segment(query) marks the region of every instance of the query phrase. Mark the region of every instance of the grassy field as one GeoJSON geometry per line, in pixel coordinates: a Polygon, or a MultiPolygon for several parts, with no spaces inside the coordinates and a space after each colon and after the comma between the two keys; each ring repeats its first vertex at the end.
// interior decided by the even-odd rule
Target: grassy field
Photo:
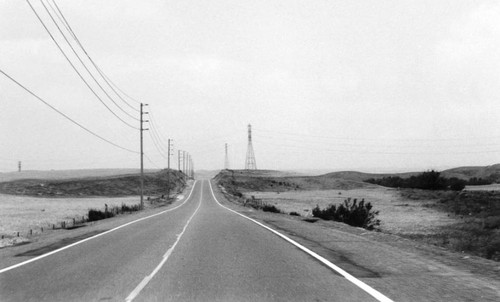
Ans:
{"type": "MultiPolygon", "coordinates": [[[[368,184],[359,180],[368,174],[356,172],[340,172],[312,177],[269,177],[269,172],[256,176],[257,172],[251,173],[241,170],[239,171],[223,171],[214,179],[241,203],[268,204],[287,214],[294,212],[306,217],[312,216],[312,209],[317,206],[321,209],[325,209],[331,204],[339,205],[347,198],[362,200],[371,203],[374,211],[379,211],[380,231],[470,254],[500,261],[500,185],[476,186],[469,186],[463,191],[449,191],[410,189],[397,189],[368,184]]],[[[463,168],[453,170],[455,174],[459,172],[475,172],[490,169],[496,171],[500,166],[496,165],[488,168],[463,168]]]]}
{"type": "MultiPolygon", "coordinates": [[[[135,169],[102,169],[98,170],[33,171],[5,173],[0,173],[0,236],[7,237],[0,240],[0,247],[9,245],[24,241],[31,229],[35,233],[39,233],[41,228],[48,229],[54,224],[60,225],[63,220],[70,225],[74,218],[81,222],[83,216],[86,220],[90,208],[104,211],[106,203],[109,209],[124,204],[128,206],[138,205],[140,199],[138,195],[139,177],[135,169]],[[18,231],[20,237],[16,238],[18,231]]],[[[146,196],[159,197],[166,193],[167,176],[165,171],[158,172],[150,171],[145,176],[144,188],[146,196]]],[[[184,181],[178,171],[171,171],[169,178],[172,195],[184,188],[184,181]]]]}
{"type": "Polygon", "coordinates": [[[76,217],[85,216],[90,208],[104,209],[106,203],[110,207],[124,203],[128,205],[138,204],[139,200],[139,196],[112,198],[40,198],[24,196],[16,196],[0,194],[0,235],[12,236],[18,232],[25,236],[30,229],[39,230],[42,226],[46,229],[51,225],[64,220],[69,221],[76,217]]]}
{"type": "Polygon", "coordinates": [[[296,212],[303,216],[311,216],[311,211],[317,204],[321,208],[325,208],[330,204],[340,204],[347,198],[365,199],[366,202],[371,202],[375,210],[380,212],[379,217],[382,223],[380,227],[382,231],[395,234],[406,235],[428,234],[437,228],[453,224],[456,220],[449,217],[447,213],[430,207],[428,205],[430,201],[422,200],[416,201],[402,198],[397,190],[380,187],[376,188],[345,190],[324,190],[302,191],[291,191],[279,193],[273,192],[249,192],[245,193],[245,197],[250,198],[252,196],[265,202],[274,205],[286,213],[296,212]]]}

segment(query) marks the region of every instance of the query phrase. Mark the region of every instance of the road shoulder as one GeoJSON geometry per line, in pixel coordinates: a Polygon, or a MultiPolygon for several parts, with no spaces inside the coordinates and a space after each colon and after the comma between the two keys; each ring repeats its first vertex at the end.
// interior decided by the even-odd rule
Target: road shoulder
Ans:
{"type": "Polygon", "coordinates": [[[432,301],[438,297],[442,300],[469,301],[473,300],[496,301],[500,300],[500,266],[498,262],[448,251],[435,246],[430,246],[397,236],[378,232],[372,232],[340,223],[320,220],[313,223],[303,221],[303,217],[295,217],[284,214],[273,214],[259,211],[228,201],[217,185],[213,182],[214,193],[219,201],[228,207],[267,225],[312,250],[393,299],[400,301],[432,301]]]}

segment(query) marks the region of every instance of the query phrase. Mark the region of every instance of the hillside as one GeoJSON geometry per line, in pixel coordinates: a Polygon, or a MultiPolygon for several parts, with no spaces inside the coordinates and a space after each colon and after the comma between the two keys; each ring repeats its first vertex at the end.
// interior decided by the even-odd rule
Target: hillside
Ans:
{"type": "MultiPolygon", "coordinates": [[[[471,166],[459,167],[440,171],[442,177],[449,178],[455,177],[460,179],[467,180],[474,177],[485,179],[491,179],[495,182],[500,181],[500,164],[496,164],[489,166],[471,166]]],[[[371,178],[378,179],[386,177],[395,177],[408,178],[420,174],[425,171],[400,173],[366,173],[354,171],[342,171],[338,172],[334,172],[322,175],[323,177],[357,181],[363,181],[371,178]]]]}
{"type": "Polygon", "coordinates": [[[329,177],[325,175],[315,176],[293,176],[293,173],[268,170],[224,170],[215,176],[215,180],[229,190],[244,191],[276,191],[280,192],[294,190],[317,190],[340,189],[349,189],[371,187],[377,186],[356,180],[329,177]]]}
{"type": "MultiPolygon", "coordinates": [[[[117,175],[111,176],[62,179],[20,179],[12,181],[0,183],[0,193],[15,195],[22,195],[44,197],[78,197],[101,196],[123,196],[140,195],[140,174],[135,174],[117,175]]],[[[148,195],[158,195],[166,193],[167,183],[167,173],[165,169],[161,171],[145,174],[144,185],[144,192],[148,195]]],[[[170,176],[170,184],[171,192],[180,190],[184,187],[185,181],[182,174],[177,171],[171,171],[170,176]]]]}
{"type": "MultiPolygon", "coordinates": [[[[132,174],[136,174],[141,171],[138,169],[76,169],[74,170],[50,170],[46,171],[42,170],[29,170],[18,172],[12,172],[0,173],[0,182],[4,182],[16,180],[21,179],[43,179],[47,180],[66,179],[73,179],[93,177],[103,177],[123,175],[132,174]]],[[[149,173],[158,172],[157,168],[156,170],[145,170],[145,173],[149,173]]]]}
{"type": "Polygon", "coordinates": [[[441,175],[448,178],[455,177],[467,180],[473,177],[487,179],[489,178],[495,182],[500,182],[500,164],[494,164],[496,165],[484,166],[478,166],[462,167],[454,168],[442,171],[441,175]]]}
{"type": "Polygon", "coordinates": [[[319,176],[321,177],[335,179],[341,179],[361,182],[367,179],[373,178],[376,179],[387,177],[391,177],[397,176],[403,178],[405,178],[420,174],[421,172],[394,173],[367,173],[352,171],[342,171],[338,172],[334,172],[319,176]]]}

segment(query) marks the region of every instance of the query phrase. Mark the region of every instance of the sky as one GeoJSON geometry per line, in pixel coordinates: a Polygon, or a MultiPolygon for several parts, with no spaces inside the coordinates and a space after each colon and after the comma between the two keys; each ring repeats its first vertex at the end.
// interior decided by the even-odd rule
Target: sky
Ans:
{"type": "Polygon", "coordinates": [[[29,1],[75,67],[103,101],[97,98],[71,67],[26,1],[0,0],[0,69],[62,113],[115,145],[110,144],[90,134],[53,110],[0,73],[0,172],[15,171],[20,160],[24,170],[123,168],[139,167],[139,102],[148,103],[144,135],[145,168],[165,168],[168,164],[167,140],[172,138],[171,168],[178,165],[178,150],[189,151],[196,169],[223,169],[225,160],[224,145],[228,144],[230,168],[244,168],[247,145],[247,125],[251,124],[255,157],[258,169],[394,172],[492,165],[500,161],[500,1],[444,0],[341,1],[337,0],[172,1],[158,0],[131,1],[125,0],[107,1],[43,0],[71,44],[66,42],[50,18],[40,0],[29,1]],[[128,105],[114,94],[99,75],[60,19],[55,17],[56,3],[74,33],[96,65],[132,100],[118,92],[128,105]],[[103,88],[119,106],[114,105],[93,81],[68,45],[72,45],[103,88]]]}

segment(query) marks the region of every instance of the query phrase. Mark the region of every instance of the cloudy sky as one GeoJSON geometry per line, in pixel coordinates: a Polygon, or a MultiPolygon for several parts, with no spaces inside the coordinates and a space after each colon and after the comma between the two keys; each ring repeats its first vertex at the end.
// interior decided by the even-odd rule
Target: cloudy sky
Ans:
{"type": "Polygon", "coordinates": [[[124,150],[104,142],[73,124],[0,73],[0,172],[15,171],[19,160],[25,169],[128,168],[139,166],[139,142],[138,101],[149,104],[154,131],[145,132],[146,168],[166,167],[164,146],[168,138],[173,139],[174,151],[172,166],[177,166],[177,149],[189,151],[198,169],[221,169],[224,164],[224,144],[229,143],[230,168],[244,168],[247,143],[247,124],[252,123],[254,147],[258,169],[301,169],[391,171],[438,169],[466,165],[488,165],[500,162],[500,1],[457,0],[373,1],[332,0],[174,1],[93,1],[55,0],[77,37],[95,63],[122,90],[135,100],[122,96],[131,106],[119,99],[99,76],[63,23],[52,0],[43,1],[85,64],[120,107],[113,104],[92,80],[71,50],[39,0],[31,0],[33,7],[77,69],[113,113],[90,91],[61,53],[26,1],[0,0],[0,69],[15,79],[51,105],[98,135],[128,150],[124,150]]]}

